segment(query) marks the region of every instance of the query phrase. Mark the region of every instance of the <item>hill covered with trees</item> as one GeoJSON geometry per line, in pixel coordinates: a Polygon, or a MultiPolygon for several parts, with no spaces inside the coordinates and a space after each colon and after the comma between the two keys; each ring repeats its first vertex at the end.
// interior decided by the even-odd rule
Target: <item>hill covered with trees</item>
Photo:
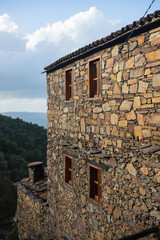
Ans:
{"type": "Polygon", "coordinates": [[[47,130],[42,127],[39,127],[38,125],[25,122],[19,118],[15,119],[6,116],[0,115],[0,229],[4,229],[4,226],[10,222],[10,219],[14,214],[16,210],[16,190],[12,183],[12,182],[16,182],[28,176],[28,169],[27,164],[34,161],[40,161],[44,162],[44,167],[46,164],[46,159],[47,137],[47,130]]]}
{"type": "Polygon", "coordinates": [[[45,166],[46,160],[46,152],[47,138],[46,129],[35,124],[28,123],[18,118],[13,120],[12,118],[0,115],[0,172],[5,172],[6,175],[14,182],[18,181],[23,178],[27,176],[28,174],[27,164],[34,161],[43,161],[45,166]]]}

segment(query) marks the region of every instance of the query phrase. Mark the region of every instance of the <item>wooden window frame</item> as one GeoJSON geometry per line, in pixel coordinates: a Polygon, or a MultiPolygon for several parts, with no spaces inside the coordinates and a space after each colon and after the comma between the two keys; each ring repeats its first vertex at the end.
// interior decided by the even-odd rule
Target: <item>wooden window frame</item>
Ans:
{"type": "Polygon", "coordinates": [[[102,169],[93,165],[89,164],[89,199],[99,204],[103,203],[102,202],[102,169]],[[95,168],[93,169],[97,170],[97,179],[95,180],[94,181],[93,176],[91,176],[91,168],[95,168]],[[97,184],[97,196],[95,193],[93,197],[93,193],[92,192],[96,191],[90,188],[92,188],[95,186],[92,184],[97,184]]]}
{"type": "Polygon", "coordinates": [[[69,68],[65,70],[65,99],[66,101],[70,101],[73,100],[73,68],[69,68]],[[68,81],[67,76],[68,72],[71,72],[71,84],[68,84],[68,81]],[[71,89],[71,96],[69,96],[69,86],[71,89]]]}
{"type": "Polygon", "coordinates": [[[97,98],[101,97],[101,58],[102,57],[98,56],[96,58],[90,59],[88,62],[88,64],[89,68],[88,66],[89,71],[88,76],[89,74],[89,98],[97,98]],[[98,61],[97,78],[94,78],[93,75],[92,70],[93,72],[93,65],[96,61],[97,63],[98,61]],[[97,81],[97,93],[98,94],[94,95],[94,91],[93,89],[94,85],[94,81],[97,81]]]}
{"type": "Polygon", "coordinates": [[[65,174],[65,183],[70,186],[73,187],[73,157],[69,156],[70,155],[65,155],[64,158],[64,163],[65,161],[64,167],[65,165],[65,172],[64,170],[65,174]],[[70,169],[67,162],[67,159],[70,159],[71,163],[70,165],[71,165],[70,169]],[[69,175],[69,171],[70,173],[70,178],[69,175]]]}

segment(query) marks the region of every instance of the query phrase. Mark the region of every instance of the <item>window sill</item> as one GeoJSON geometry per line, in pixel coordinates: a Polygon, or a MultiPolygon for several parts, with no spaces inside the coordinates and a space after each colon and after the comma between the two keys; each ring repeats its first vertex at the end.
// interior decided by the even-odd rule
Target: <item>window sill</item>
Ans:
{"type": "Polygon", "coordinates": [[[63,183],[63,186],[73,192],[74,192],[73,187],[73,186],[66,183],[63,183]]]}
{"type": "Polygon", "coordinates": [[[67,103],[74,102],[73,98],[72,100],[66,100],[63,102],[67,103]]]}
{"type": "Polygon", "coordinates": [[[89,201],[93,204],[101,209],[103,208],[102,203],[99,202],[91,198],[89,198],[89,201]]]}
{"type": "Polygon", "coordinates": [[[92,97],[94,98],[88,98],[85,100],[93,101],[102,100],[102,97],[94,97],[96,98],[92,97]]]}

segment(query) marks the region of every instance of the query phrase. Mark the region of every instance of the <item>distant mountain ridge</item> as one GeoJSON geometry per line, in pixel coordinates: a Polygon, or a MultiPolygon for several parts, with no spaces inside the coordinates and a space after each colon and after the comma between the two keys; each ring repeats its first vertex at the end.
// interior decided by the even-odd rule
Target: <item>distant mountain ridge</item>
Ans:
{"type": "Polygon", "coordinates": [[[0,113],[3,115],[13,118],[19,118],[27,122],[32,122],[30,123],[36,124],[40,126],[43,126],[46,130],[47,128],[47,114],[42,112],[6,112],[4,113],[0,113]]]}

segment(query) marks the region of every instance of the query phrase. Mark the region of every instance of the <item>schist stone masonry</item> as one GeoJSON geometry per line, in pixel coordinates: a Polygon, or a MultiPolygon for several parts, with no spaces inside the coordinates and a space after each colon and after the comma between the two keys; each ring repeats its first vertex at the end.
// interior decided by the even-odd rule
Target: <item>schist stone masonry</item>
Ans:
{"type": "MultiPolygon", "coordinates": [[[[159,206],[160,198],[159,194],[160,188],[160,26],[160,10],[143,18],[104,38],[94,42],[58,60],[45,68],[47,76],[48,110],[48,150],[47,154],[48,178],[48,217],[49,239],[104,240],[111,239],[115,240],[138,232],[159,225],[160,215],[159,206]]],[[[153,234],[148,236],[148,239],[156,239],[153,234]]]]}

